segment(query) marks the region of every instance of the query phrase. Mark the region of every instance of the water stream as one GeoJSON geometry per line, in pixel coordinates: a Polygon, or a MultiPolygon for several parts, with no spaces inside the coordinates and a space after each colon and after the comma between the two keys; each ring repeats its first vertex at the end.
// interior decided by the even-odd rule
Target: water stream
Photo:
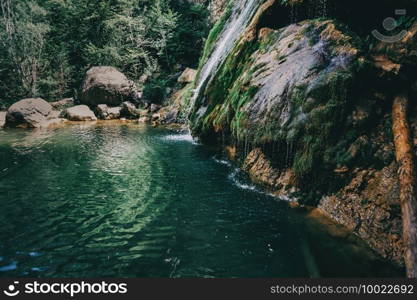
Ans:
{"type": "Polygon", "coordinates": [[[232,8],[233,10],[230,17],[226,22],[223,29],[218,38],[216,45],[207,61],[200,71],[199,76],[196,81],[196,87],[194,93],[193,102],[202,95],[201,94],[208,83],[215,75],[218,68],[222,62],[227,56],[235,44],[235,43],[245,30],[253,15],[254,15],[260,4],[264,0],[237,0],[232,8]]]}

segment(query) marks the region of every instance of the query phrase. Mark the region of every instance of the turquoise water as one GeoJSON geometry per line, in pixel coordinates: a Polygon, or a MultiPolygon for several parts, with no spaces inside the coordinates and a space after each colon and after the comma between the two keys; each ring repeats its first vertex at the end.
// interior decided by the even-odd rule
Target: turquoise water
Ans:
{"type": "Polygon", "coordinates": [[[141,126],[84,126],[78,125],[58,129],[31,131],[16,130],[0,131],[0,276],[63,277],[296,277],[396,276],[398,271],[371,254],[368,250],[344,237],[331,237],[318,226],[312,226],[304,212],[289,208],[287,203],[257,191],[230,163],[221,160],[210,150],[193,142],[187,134],[141,126]]]}

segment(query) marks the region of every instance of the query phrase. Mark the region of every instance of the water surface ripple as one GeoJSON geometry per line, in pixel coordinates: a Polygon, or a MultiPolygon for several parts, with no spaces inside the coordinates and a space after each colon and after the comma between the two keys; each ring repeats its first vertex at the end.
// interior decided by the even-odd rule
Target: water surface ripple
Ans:
{"type": "Polygon", "coordinates": [[[18,130],[0,131],[0,276],[61,277],[300,277],[319,276],[391,276],[396,274],[393,268],[348,240],[329,236],[307,224],[305,214],[288,208],[287,204],[257,191],[231,164],[214,157],[214,153],[192,141],[189,136],[165,130],[139,126],[74,126],[51,130],[26,131],[18,130]]]}

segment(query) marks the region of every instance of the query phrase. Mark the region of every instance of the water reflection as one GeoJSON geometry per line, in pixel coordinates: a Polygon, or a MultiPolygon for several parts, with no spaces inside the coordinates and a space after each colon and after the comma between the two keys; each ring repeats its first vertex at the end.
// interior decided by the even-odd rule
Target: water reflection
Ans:
{"type": "Polygon", "coordinates": [[[0,276],[67,277],[135,276],[144,277],[270,277],[349,276],[394,276],[399,272],[366,251],[356,251],[364,247],[345,238],[335,238],[308,222],[305,213],[289,209],[285,202],[280,202],[255,188],[243,189],[238,184],[252,187],[234,168],[230,163],[220,160],[204,147],[193,142],[190,136],[142,126],[116,126],[74,126],[51,130],[27,131],[0,131],[0,276]]]}

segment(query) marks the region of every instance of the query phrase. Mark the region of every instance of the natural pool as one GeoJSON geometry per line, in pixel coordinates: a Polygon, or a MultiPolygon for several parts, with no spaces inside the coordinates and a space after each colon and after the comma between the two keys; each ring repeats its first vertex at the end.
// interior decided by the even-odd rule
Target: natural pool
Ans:
{"type": "Polygon", "coordinates": [[[289,208],[287,203],[257,191],[231,164],[216,158],[215,152],[193,142],[190,135],[138,125],[118,125],[77,125],[54,129],[33,131],[15,130],[0,131],[0,277],[59,277],[303,277],[320,276],[325,277],[400,276],[399,270],[382,261],[354,239],[327,233],[325,229],[308,218],[306,212],[289,208]]]}

